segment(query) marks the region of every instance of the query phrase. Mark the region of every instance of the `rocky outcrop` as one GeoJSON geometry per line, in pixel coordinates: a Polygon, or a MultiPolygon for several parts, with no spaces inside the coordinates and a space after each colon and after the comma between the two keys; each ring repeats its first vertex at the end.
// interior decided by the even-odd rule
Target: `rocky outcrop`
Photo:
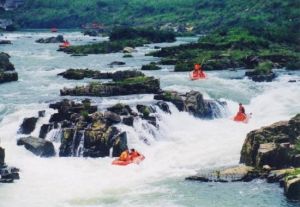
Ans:
{"type": "Polygon", "coordinates": [[[240,166],[232,167],[219,170],[215,170],[206,172],[200,173],[196,175],[187,177],[186,180],[196,181],[207,182],[234,182],[241,181],[248,182],[258,177],[258,174],[254,168],[252,167],[242,165],[240,166]]]}
{"type": "Polygon", "coordinates": [[[142,72],[134,70],[117,71],[112,73],[110,72],[102,72],[94,70],[86,69],[68,69],[68,70],[62,73],[58,74],[59,76],[63,76],[64,78],[69,79],[80,80],[85,78],[102,79],[113,79],[114,81],[118,81],[123,80],[127,78],[131,78],[135,77],[144,76],[144,74],[142,72]]]}
{"type": "Polygon", "coordinates": [[[185,111],[190,113],[197,117],[202,118],[212,118],[220,116],[221,112],[220,111],[220,107],[218,106],[226,105],[226,103],[208,100],[204,100],[203,95],[199,92],[195,91],[191,91],[185,94],[182,94],[175,91],[163,91],[163,92],[154,96],[154,99],[159,100],[170,102],[174,104],[178,109],[180,111],[185,111]]]}
{"type": "Polygon", "coordinates": [[[5,151],[1,146],[0,148],[0,183],[11,183],[15,180],[20,178],[19,175],[19,169],[14,167],[8,167],[5,163],[5,151]]]}
{"type": "Polygon", "coordinates": [[[247,136],[242,148],[240,162],[250,166],[262,167],[264,165],[268,165],[274,168],[278,169],[291,166],[300,167],[299,162],[299,157],[300,152],[298,147],[300,142],[300,113],[290,120],[276,123],[270,126],[261,128],[261,129],[250,132],[247,136]]]}
{"type": "Polygon", "coordinates": [[[157,67],[156,63],[152,62],[150,64],[144,65],[142,66],[141,70],[159,70],[162,68],[158,66],[157,67]]]}
{"type": "Polygon", "coordinates": [[[17,81],[18,79],[18,73],[16,72],[1,72],[0,70],[0,83],[3,83],[17,81]]]}
{"type": "Polygon", "coordinates": [[[111,62],[110,64],[108,64],[110,67],[117,66],[125,65],[127,63],[120,61],[115,61],[111,62]]]}
{"type": "Polygon", "coordinates": [[[64,37],[61,35],[59,35],[55,37],[43,38],[36,40],[37,43],[60,43],[64,42],[64,37]]]}
{"type": "Polygon", "coordinates": [[[284,191],[286,196],[290,199],[296,200],[300,200],[300,171],[299,174],[295,175],[291,175],[285,178],[284,187],[284,191]]]}
{"type": "Polygon", "coordinates": [[[44,139],[32,137],[23,137],[25,138],[21,138],[17,141],[17,145],[22,146],[24,145],[25,148],[31,152],[38,156],[45,157],[50,157],[55,156],[55,151],[54,146],[52,143],[52,142],[44,140],[44,139]]]}
{"type": "MultiPolygon", "coordinates": [[[[59,111],[51,116],[49,124],[50,128],[57,126],[61,126],[61,144],[59,150],[59,156],[64,157],[74,156],[97,157],[104,157],[110,155],[111,148],[114,156],[119,156],[123,149],[127,147],[127,140],[126,133],[121,131],[114,126],[122,121],[121,116],[111,111],[116,111],[116,107],[111,107],[111,110],[104,113],[97,111],[97,107],[92,105],[89,100],[85,100],[81,103],[76,103],[69,100],[63,100],[62,102],[58,102],[50,105],[51,108],[58,110],[59,111]]],[[[48,131],[49,127],[45,125],[48,131]]],[[[128,110],[131,111],[130,107],[128,110]]]]}
{"type": "Polygon", "coordinates": [[[273,72],[272,72],[265,74],[260,74],[259,72],[255,71],[248,71],[244,74],[247,76],[252,80],[256,82],[269,82],[273,81],[276,77],[276,74],[273,72]]]}
{"type": "Polygon", "coordinates": [[[61,76],[67,79],[80,80],[86,78],[91,78],[102,77],[102,79],[107,79],[111,78],[109,73],[102,73],[99,71],[92,70],[88,69],[69,69],[66,71],[58,74],[58,76],[61,76]]]}
{"type": "Polygon", "coordinates": [[[0,40],[0,45],[8,44],[12,44],[13,43],[9,40],[0,40]]]}
{"type": "Polygon", "coordinates": [[[1,52],[0,55],[0,83],[10,82],[13,81],[17,81],[18,79],[18,74],[13,70],[15,70],[14,66],[9,60],[10,56],[8,54],[1,52]]]}
{"type": "Polygon", "coordinates": [[[160,85],[159,80],[152,77],[148,77],[141,76],[133,78],[128,78],[120,81],[107,83],[92,83],[86,86],[77,87],[73,88],[65,88],[60,91],[61,96],[95,96],[99,97],[118,96],[122,95],[141,94],[147,94],[156,93],[160,92],[160,85]]]}
{"type": "Polygon", "coordinates": [[[14,65],[9,61],[10,56],[6,53],[1,52],[0,55],[0,71],[14,71],[15,69],[14,65]]]}

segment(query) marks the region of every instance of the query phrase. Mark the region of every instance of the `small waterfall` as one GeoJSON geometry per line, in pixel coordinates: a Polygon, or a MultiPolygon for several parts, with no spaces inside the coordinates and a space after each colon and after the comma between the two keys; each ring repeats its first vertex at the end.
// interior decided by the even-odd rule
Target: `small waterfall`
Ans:
{"type": "Polygon", "coordinates": [[[76,151],[75,156],[80,157],[84,156],[83,155],[84,149],[84,144],[85,134],[83,129],[81,132],[80,140],[78,144],[77,150],[76,151]]]}
{"type": "Polygon", "coordinates": [[[60,142],[61,140],[62,132],[61,123],[60,125],[59,122],[57,127],[52,129],[47,133],[46,140],[53,142],[60,142]]]}

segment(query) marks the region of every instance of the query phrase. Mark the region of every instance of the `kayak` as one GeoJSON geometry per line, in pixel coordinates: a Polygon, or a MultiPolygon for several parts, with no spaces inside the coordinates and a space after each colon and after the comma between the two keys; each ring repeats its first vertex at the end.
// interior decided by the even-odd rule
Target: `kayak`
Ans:
{"type": "Polygon", "coordinates": [[[59,48],[66,48],[70,47],[70,44],[63,44],[59,45],[59,48]]]}
{"type": "Polygon", "coordinates": [[[248,115],[246,115],[242,113],[237,113],[235,117],[234,116],[234,121],[239,122],[248,123],[248,122],[250,118],[250,116],[248,115]]]}
{"type": "Polygon", "coordinates": [[[126,161],[122,161],[118,159],[114,160],[112,163],[112,165],[116,165],[125,166],[131,164],[139,164],[146,158],[142,155],[141,155],[137,157],[136,157],[131,160],[126,161]]]}
{"type": "Polygon", "coordinates": [[[194,71],[190,72],[190,78],[191,80],[195,80],[206,79],[207,78],[205,73],[203,71],[203,75],[197,74],[199,75],[194,75],[193,72],[194,71]]]}

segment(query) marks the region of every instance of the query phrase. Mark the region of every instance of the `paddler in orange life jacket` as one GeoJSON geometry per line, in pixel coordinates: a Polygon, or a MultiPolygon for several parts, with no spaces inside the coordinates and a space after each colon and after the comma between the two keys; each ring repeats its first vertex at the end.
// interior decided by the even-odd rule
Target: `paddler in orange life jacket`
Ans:
{"type": "Polygon", "coordinates": [[[239,103],[239,113],[241,113],[245,115],[246,115],[244,105],[243,107],[242,103],[239,103]]]}
{"type": "Polygon", "coordinates": [[[132,148],[130,151],[130,155],[129,153],[131,159],[133,159],[137,157],[141,156],[141,154],[139,152],[132,148]]]}
{"type": "Polygon", "coordinates": [[[123,151],[120,156],[119,159],[121,161],[127,161],[131,159],[131,157],[128,149],[124,151],[123,151]]]}
{"type": "Polygon", "coordinates": [[[194,67],[193,74],[193,78],[204,78],[206,77],[205,73],[204,73],[201,65],[199,64],[195,64],[194,67]]]}

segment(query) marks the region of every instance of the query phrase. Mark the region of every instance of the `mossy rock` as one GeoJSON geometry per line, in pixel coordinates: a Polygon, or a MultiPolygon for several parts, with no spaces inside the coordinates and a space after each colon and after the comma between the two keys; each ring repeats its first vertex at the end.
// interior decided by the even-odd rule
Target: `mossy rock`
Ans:
{"type": "Polygon", "coordinates": [[[159,70],[162,68],[158,66],[157,67],[156,63],[152,62],[150,64],[144,65],[142,66],[141,70],[159,70]]]}
{"type": "Polygon", "coordinates": [[[254,70],[257,75],[266,75],[272,73],[273,63],[270,61],[265,61],[260,63],[259,63],[257,67],[254,69],[256,70],[254,70]]]}

